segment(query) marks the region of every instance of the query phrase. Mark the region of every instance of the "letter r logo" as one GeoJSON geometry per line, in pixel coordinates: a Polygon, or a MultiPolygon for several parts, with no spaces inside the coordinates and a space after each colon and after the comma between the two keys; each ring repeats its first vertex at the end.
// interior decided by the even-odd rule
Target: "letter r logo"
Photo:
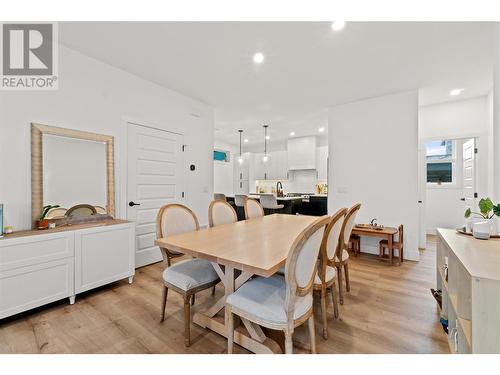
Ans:
{"type": "Polygon", "coordinates": [[[52,24],[3,24],[2,34],[3,71],[3,75],[14,75],[18,76],[29,75],[53,75],[53,50],[52,39],[53,33],[52,24]]]}

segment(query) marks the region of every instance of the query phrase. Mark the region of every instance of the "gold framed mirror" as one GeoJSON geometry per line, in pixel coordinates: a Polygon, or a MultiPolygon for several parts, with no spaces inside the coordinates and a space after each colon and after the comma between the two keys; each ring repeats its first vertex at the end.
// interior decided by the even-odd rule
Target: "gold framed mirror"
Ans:
{"type": "Polygon", "coordinates": [[[34,226],[40,215],[44,206],[48,204],[57,204],[67,207],[82,203],[87,203],[96,206],[105,206],[107,215],[114,217],[115,212],[114,153],[114,138],[111,136],[57,127],[35,123],[31,123],[31,165],[32,211],[32,225],[34,226]]]}

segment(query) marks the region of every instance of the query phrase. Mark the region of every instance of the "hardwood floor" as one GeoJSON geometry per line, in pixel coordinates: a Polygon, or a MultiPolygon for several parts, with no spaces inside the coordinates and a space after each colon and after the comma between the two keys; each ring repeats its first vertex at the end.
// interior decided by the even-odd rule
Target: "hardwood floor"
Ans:
{"type": "MultiPolygon", "coordinates": [[[[165,321],[160,324],[161,277],[162,267],[161,263],[138,269],[133,285],[123,281],[77,296],[76,304],[71,306],[66,300],[0,321],[0,353],[226,353],[226,339],[210,331],[201,328],[193,324],[191,328],[192,347],[184,348],[183,319],[183,300],[177,293],[169,293],[165,321]]],[[[319,298],[314,303],[318,353],[449,353],[446,337],[439,323],[438,309],[428,289],[434,285],[435,273],[435,238],[429,237],[427,250],[422,251],[420,263],[405,262],[399,267],[381,263],[373,256],[363,254],[350,260],[351,292],[345,294],[345,304],[340,307],[340,319],[334,321],[331,302],[329,303],[328,340],[322,340],[319,298]]],[[[294,339],[296,353],[307,353],[305,345],[309,340],[306,326],[297,328],[294,339]]],[[[209,290],[197,295],[197,306],[211,301],[222,294],[222,288],[218,285],[216,297],[212,297],[209,290]]],[[[247,352],[236,344],[235,353],[247,352]]]]}

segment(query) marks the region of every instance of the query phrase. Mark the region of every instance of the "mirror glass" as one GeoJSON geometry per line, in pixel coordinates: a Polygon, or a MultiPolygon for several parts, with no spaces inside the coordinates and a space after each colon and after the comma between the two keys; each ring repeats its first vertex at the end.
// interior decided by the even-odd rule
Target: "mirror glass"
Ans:
{"type": "Polygon", "coordinates": [[[43,146],[43,205],[58,205],[67,209],[78,204],[89,204],[95,206],[107,207],[107,179],[106,146],[105,142],[94,141],[48,134],[43,134],[42,138],[43,146]]]}

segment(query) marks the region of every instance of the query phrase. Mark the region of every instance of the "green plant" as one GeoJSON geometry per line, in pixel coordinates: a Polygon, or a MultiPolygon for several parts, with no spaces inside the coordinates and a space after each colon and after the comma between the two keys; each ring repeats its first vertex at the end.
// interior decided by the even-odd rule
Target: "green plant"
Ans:
{"type": "Polygon", "coordinates": [[[42,212],[39,219],[40,221],[45,219],[46,216],[50,209],[55,208],[61,207],[58,205],[47,205],[43,207],[42,212]]]}
{"type": "Polygon", "coordinates": [[[480,212],[475,212],[468,208],[465,212],[464,216],[467,218],[471,217],[473,214],[486,219],[491,219],[495,215],[500,217],[500,202],[496,206],[490,198],[482,198],[479,202],[478,206],[480,212]]]}

